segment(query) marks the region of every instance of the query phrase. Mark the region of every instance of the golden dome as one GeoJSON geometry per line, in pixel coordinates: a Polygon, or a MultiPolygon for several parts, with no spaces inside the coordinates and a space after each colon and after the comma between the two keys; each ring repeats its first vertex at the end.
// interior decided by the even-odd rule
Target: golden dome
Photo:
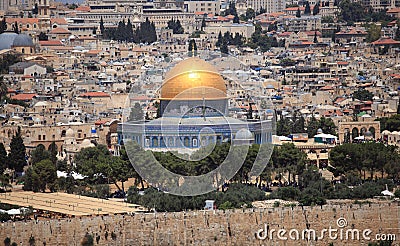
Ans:
{"type": "Polygon", "coordinates": [[[215,68],[210,64],[203,60],[197,57],[193,57],[184,60],[178,64],[167,73],[161,90],[161,99],[169,100],[176,99],[192,100],[213,99],[223,99],[227,98],[225,81],[215,68]]]}

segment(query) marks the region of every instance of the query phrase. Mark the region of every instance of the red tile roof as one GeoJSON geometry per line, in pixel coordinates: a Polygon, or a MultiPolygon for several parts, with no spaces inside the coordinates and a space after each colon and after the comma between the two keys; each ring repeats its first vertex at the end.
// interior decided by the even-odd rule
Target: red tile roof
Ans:
{"type": "Polygon", "coordinates": [[[107,123],[109,121],[105,120],[99,120],[95,122],[95,125],[103,125],[107,123]]]}
{"type": "Polygon", "coordinates": [[[54,34],[71,34],[71,33],[70,31],[63,28],[58,28],[60,27],[56,28],[52,29],[53,30],[49,33],[54,34]]]}
{"type": "Polygon", "coordinates": [[[79,96],[81,97],[109,97],[110,95],[104,92],[86,92],[88,93],[84,93],[79,96]]]}
{"type": "Polygon", "coordinates": [[[59,40],[49,40],[45,41],[39,41],[39,44],[42,46],[61,46],[63,45],[61,41],[59,40]]]}
{"type": "Polygon", "coordinates": [[[75,11],[82,12],[90,12],[91,10],[92,9],[88,6],[80,6],[74,10],[77,10],[75,11]]]}
{"type": "Polygon", "coordinates": [[[389,10],[385,13],[390,13],[388,14],[393,13],[400,13],[400,8],[393,8],[389,10]]]}
{"type": "Polygon", "coordinates": [[[54,23],[62,25],[66,25],[68,24],[65,18],[51,18],[50,21],[52,23],[54,23]]]}
{"type": "Polygon", "coordinates": [[[38,24],[39,20],[38,18],[6,18],[6,22],[9,24],[14,24],[15,22],[23,24],[34,24],[34,23],[38,24]]]}
{"type": "Polygon", "coordinates": [[[31,100],[38,95],[36,94],[32,94],[24,93],[20,93],[22,94],[18,94],[11,97],[11,99],[26,101],[31,100]]]}
{"type": "Polygon", "coordinates": [[[387,37],[383,37],[376,41],[372,42],[373,45],[400,45],[400,41],[397,41],[387,37]]]}

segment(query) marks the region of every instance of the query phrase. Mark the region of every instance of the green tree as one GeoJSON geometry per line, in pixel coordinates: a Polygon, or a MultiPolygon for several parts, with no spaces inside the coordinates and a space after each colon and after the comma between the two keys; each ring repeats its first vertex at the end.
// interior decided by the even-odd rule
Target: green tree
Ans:
{"type": "Polygon", "coordinates": [[[17,34],[19,34],[20,33],[19,28],[17,22],[15,22],[13,26],[13,31],[17,34]]]}
{"type": "Polygon", "coordinates": [[[394,39],[397,41],[400,41],[400,22],[399,20],[397,26],[398,24],[398,26],[396,30],[395,37],[394,39]]]}
{"type": "Polygon", "coordinates": [[[311,138],[316,135],[317,131],[319,127],[319,122],[314,116],[313,114],[312,116],[308,122],[307,125],[307,129],[308,137],[311,138]]]}
{"type": "Polygon", "coordinates": [[[225,11],[225,16],[230,15],[237,16],[237,12],[235,4],[235,2],[229,2],[229,6],[228,7],[225,11]]]}
{"type": "Polygon", "coordinates": [[[32,167],[29,167],[24,178],[25,182],[24,183],[24,190],[31,190],[35,192],[41,191],[44,192],[48,189],[50,189],[50,191],[54,191],[55,185],[57,178],[56,168],[50,159],[46,159],[32,165],[32,167]]]}
{"type": "Polygon", "coordinates": [[[286,117],[282,117],[281,119],[277,121],[276,129],[278,137],[279,136],[287,136],[291,134],[292,126],[292,122],[286,117]]]}
{"type": "Polygon", "coordinates": [[[39,41],[47,41],[48,40],[48,36],[43,32],[40,32],[39,36],[38,37],[39,41]]]}
{"type": "Polygon", "coordinates": [[[336,135],[336,126],[331,118],[327,118],[322,116],[319,121],[318,124],[318,128],[321,129],[322,129],[323,133],[328,134],[336,135]]]}
{"type": "Polygon", "coordinates": [[[311,13],[310,5],[308,1],[306,1],[304,13],[306,15],[310,15],[311,13]]]}
{"type": "Polygon", "coordinates": [[[381,35],[381,27],[373,23],[371,24],[367,24],[366,27],[367,31],[366,42],[373,42],[379,39],[381,35]]]}
{"type": "Polygon", "coordinates": [[[129,120],[134,121],[140,121],[144,119],[144,114],[142,108],[142,107],[139,103],[135,103],[134,107],[132,108],[130,113],[129,120]]]}
{"type": "Polygon", "coordinates": [[[172,19],[167,23],[167,26],[168,28],[173,30],[173,34],[183,34],[184,32],[184,30],[181,24],[179,19],[175,21],[176,20],[172,19]]]}
{"type": "Polygon", "coordinates": [[[19,126],[15,136],[13,136],[13,137],[10,144],[10,152],[8,156],[8,158],[9,168],[14,170],[17,172],[22,172],[23,168],[26,164],[26,149],[21,136],[21,132],[19,126]]]}
{"type": "Polygon", "coordinates": [[[296,12],[296,17],[299,18],[301,17],[301,12],[299,7],[296,12]]]}
{"type": "Polygon", "coordinates": [[[245,15],[247,20],[254,19],[255,17],[255,13],[254,9],[250,8],[249,7],[246,11],[246,14],[245,15]]]}
{"type": "Polygon", "coordinates": [[[197,54],[197,45],[194,39],[192,39],[189,41],[188,52],[188,53],[190,57],[192,56],[196,56],[197,54]]]}
{"type": "Polygon", "coordinates": [[[132,167],[129,162],[125,161],[119,157],[113,156],[110,153],[106,145],[98,145],[97,147],[93,147],[85,148],[78,152],[75,157],[76,167],[76,171],[81,174],[87,176],[87,182],[94,185],[97,184],[103,184],[109,182],[113,183],[120,191],[124,192],[124,183],[128,178],[132,176],[132,167]],[[119,186],[118,182],[122,182],[122,187],[119,186]]]}
{"type": "Polygon", "coordinates": [[[227,41],[224,40],[222,43],[222,44],[220,48],[221,53],[226,54],[230,53],[229,52],[227,41]]]}
{"type": "Polygon", "coordinates": [[[6,31],[7,30],[7,26],[6,17],[3,17],[2,21],[0,23],[0,34],[6,31]]]}
{"type": "Polygon", "coordinates": [[[220,31],[218,35],[218,38],[216,43],[216,47],[220,47],[222,45],[223,39],[221,31],[220,31]]]}
{"type": "Polygon", "coordinates": [[[363,20],[365,17],[366,8],[359,2],[353,2],[349,0],[342,0],[339,5],[340,11],[340,16],[339,14],[340,19],[349,23],[357,22],[363,20]]]}
{"type": "Polygon", "coordinates": [[[86,233],[84,237],[81,242],[81,246],[93,246],[94,244],[94,240],[92,235],[87,233],[86,233]]]}
{"type": "Polygon", "coordinates": [[[44,145],[43,144],[39,144],[31,153],[31,159],[30,157],[31,163],[31,164],[35,164],[43,160],[51,158],[50,157],[50,155],[49,151],[46,150],[44,145]]]}
{"type": "Polygon", "coordinates": [[[4,144],[0,142],[0,175],[2,175],[4,171],[7,166],[7,153],[5,149],[4,144]]]}
{"type": "Polygon", "coordinates": [[[201,25],[201,31],[203,31],[206,26],[206,22],[204,17],[203,17],[201,25]]]}
{"type": "Polygon", "coordinates": [[[288,182],[295,182],[295,176],[300,174],[304,171],[305,165],[307,159],[307,155],[304,152],[297,148],[295,146],[293,143],[283,143],[276,151],[277,153],[274,161],[275,167],[279,168],[288,173],[288,182]]]}
{"type": "Polygon", "coordinates": [[[37,15],[38,13],[38,5],[36,2],[33,9],[32,8],[32,13],[33,15],[37,15]]]}
{"type": "Polygon", "coordinates": [[[50,157],[50,159],[55,166],[56,166],[57,162],[58,147],[57,146],[54,141],[49,145],[48,150],[50,157]]]}
{"type": "Polygon", "coordinates": [[[100,28],[101,34],[104,34],[105,28],[104,27],[104,23],[103,18],[101,15],[100,24],[100,28]]]}
{"type": "Polygon", "coordinates": [[[319,8],[320,6],[320,2],[319,1],[317,2],[316,3],[313,9],[313,15],[318,15],[320,10],[319,8]]]}
{"type": "Polygon", "coordinates": [[[240,23],[240,19],[239,19],[238,15],[235,15],[233,19],[233,23],[240,23]]]}
{"type": "Polygon", "coordinates": [[[7,91],[7,86],[3,78],[3,76],[0,76],[0,105],[1,105],[3,100],[2,100],[5,95],[6,97],[7,91]]]}
{"type": "Polygon", "coordinates": [[[363,101],[368,101],[372,100],[373,96],[374,96],[373,93],[367,90],[363,89],[360,89],[356,91],[353,94],[353,98],[363,101]]]}

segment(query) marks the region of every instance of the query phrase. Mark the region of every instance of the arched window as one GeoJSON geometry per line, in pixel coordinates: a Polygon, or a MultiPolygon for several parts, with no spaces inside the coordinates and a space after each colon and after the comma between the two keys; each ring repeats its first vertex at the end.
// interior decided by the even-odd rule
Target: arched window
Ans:
{"type": "Polygon", "coordinates": [[[65,137],[66,135],[66,130],[62,130],[61,135],[61,137],[65,137]]]}
{"type": "Polygon", "coordinates": [[[198,141],[195,137],[192,141],[193,147],[197,147],[198,143],[198,141]]]}
{"type": "Polygon", "coordinates": [[[188,137],[185,137],[184,140],[184,146],[186,147],[190,147],[190,141],[188,137]]]}

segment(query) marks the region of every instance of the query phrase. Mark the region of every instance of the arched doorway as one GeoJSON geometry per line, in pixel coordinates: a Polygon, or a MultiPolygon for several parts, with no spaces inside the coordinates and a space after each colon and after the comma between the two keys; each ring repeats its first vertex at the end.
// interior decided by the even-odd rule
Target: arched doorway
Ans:
{"type": "Polygon", "coordinates": [[[359,136],[359,132],[358,128],[354,127],[352,130],[352,140],[353,140],[357,137],[359,136]]]}

